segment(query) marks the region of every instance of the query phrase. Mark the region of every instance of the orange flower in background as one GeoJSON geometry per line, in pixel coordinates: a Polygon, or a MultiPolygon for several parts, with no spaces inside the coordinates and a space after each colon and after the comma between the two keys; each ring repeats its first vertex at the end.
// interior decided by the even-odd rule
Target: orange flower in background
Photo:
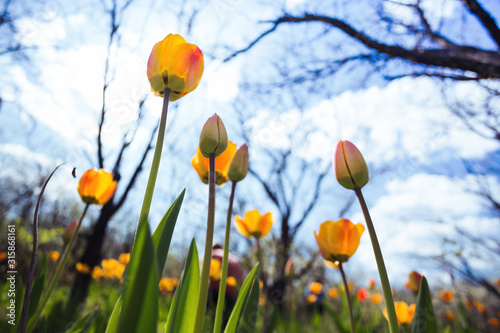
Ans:
{"type": "Polygon", "coordinates": [[[449,290],[441,290],[440,292],[439,290],[438,296],[443,303],[449,303],[453,302],[455,295],[453,291],[449,290]]]}
{"type": "Polygon", "coordinates": [[[235,226],[237,231],[241,234],[246,237],[262,238],[268,235],[271,229],[273,222],[273,215],[269,212],[261,215],[257,209],[250,211],[246,212],[243,219],[238,215],[236,215],[235,220],[235,226]]]}
{"type": "MultiPolygon", "coordinates": [[[[355,286],[354,282],[353,281],[349,281],[348,284],[349,293],[350,292],[352,292],[354,290],[355,286]]],[[[346,292],[345,291],[345,289],[343,283],[341,286],[342,291],[346,292]]]]}
{"type": "Polygon", "coordinates": [[[171,90],[169,101],[175,101],[196,89],[201,79],[204,68],[203,54],[197,46],[186,42],[184,38],[176,34],[169,34],[161,41],[155,44],[149,58],[147,68],[147,76],[153,92],[158,96],[163,97],[166,88],[171,90]]]}
{"type": "Polygon", "coordinates": [[[371,296],[370,300],[372,303],[377,305],[382,303],[383,299],[383,296],[381,294],[377,293],[371,296]]]}
{"type": "Polygon", "coordinates": [[[4,261],[7,257],[6,252],[0,252],[0,262],[4,261]]]}
{"type": "Polygon", "coordinates": [[[362,288],[358,289],[356,296],[359,301],[364,301],[368,299],[369,297],[369,293],[366,289],[362,288]]]}
{"type": "Polygon", "coordinates": [[[60,257],[60,253],[57,251],[50,251],[48,256],[51,261],[56,262],[59,258],[60,257]]]}
{"type": "Polygon", "coordinates": [[[309,284],[308,289],[311,293],[318,295],[322,293],[323,289],[323,285],[321,283],[317,282],[313,282],[309,284]]]}
{"type": "Polygon", "coordinates": [[[318,296],[314,294],[310,294],[306,296],[306,299],[307,303],[312,304],[318,301],[318,296]]]}
{"type": "Polygon", "coordinates": [[[237,281],[235,277],[233,276],[228,276],[226,281],[227,285],[232,287],[236,287],[237,283],[237,281]]]}
{"type": "Polygon", "coordinates": [[[369,279],[368,282],[368,287],[369,289],[373,289],[375,287],[376,283],[374,279],[369,279]]]}
{"type": "Polygon", "coordinates": [[[98,170],[92,169],[88,169],[82,176],[77,186],[78,192],[84,203],[102,205],[109,201],[116,191],[117,182],[113,180],[113,175],[107,172],[102,169],[98,170]]]}
{"type": "Polygon", "coordinates": [[[259,297],[259,306],[260,306],[264,305],[267,300],[267,298],[265,294],[260,294],[259,297]]]}
{"type": "Polygon", "coordinates": [[[115,259],[104,259],[101,261],[101,265],[103,269],[104,273],[104,277],[107,279],[113,279],[115,278],[120,280],[123,276],[124,271],[125,269],[125,265],[124,265],[117,260],[115,259]]]}
{"type": "Polygon", "coordinates": [[[119,262],[124,265],[127,265],[129,263],[130,259],[130,253],[123,253],[119,255],[119,262]]]}
{"type": "Polygon", "coordinates": [[[336,222],[330,221],[323,222],[320,226],[319,234],[315,231],[315,236],[319,250],[324,259],[328,260],[334,263],[338,261],[340,263],[345,262],[355,253],[359,245],[361,236],[364,231],[364,226],[359,223],[355,225],[349,220],[342,218],[336,222]]]}
{"type": "Polygon", "coordinates": [[[478,313],[482,315],[485,315],[487,311],[487,310],[484,304],[481,302],[477,300],[467,300],[465,304],[467,309],[470,311],[478,310],[477,311],[478,313]]]}
{"type": "Polygon", "coordinates": [[[410,290],[411,290],[417,294],[418,294],[420,286],[420,283],[422,279],[422,275],[419,273],[415,271],[411,271],[409,275],[409,286],[410,290]]]}
{"type": "Polygon", "coordinates": [[[222,274],[221,269],[221,263],[219,260],[215,259],[211,259],[210,267],[210,271],[209,275],[211,280],[220,280],[222,274]]]}
{"type": "Polygon", "coordinates": [[[92,271],[91,273],[91,277],[95,280],[99,280],[104,276],[104,272],[101,267],[97,266],[95,266],[92,271]]]}
{"type": "MultiPolygon", "coordinates": [[[[397,320],[399,325],[410,324],[411,324],[412,321],[414,316],[415,310],[415,304],[411,304],[409,307],[408,304],[404,302],[396,302],[394,303],[396,312],[397,320]]],[[[386,319],[388,318],[387,311],[386,307],[383,310],[383,314],[386,319]]]]}
{"type": "Polygon", "coordinates": [[[444,319],[449,322],[454,322],[456,318],[456,313],[451,310],[446,310],[443,315],[444,319]]]}
{"type": "Polygon", "coordinates": [[[167,295],[170,293],[172,293],[177,286],[178,280],[174,278],[170,279],[171,278],[161,278],[160,282],[159,283],[159,289],[161,294],[163,295],[167,295]]]}
{"type": "Polygon", "coordinates": [[[489,326],[494,327],[492,328],[496,328],[500,327],[500,320],[497,318],[489,318],[487,321],[489,326]]]}
{"type": "MultiPolygon", "coordinates": [[[[215,158],[215,162],[216,184],[220,186],[227,182],[229,180],[228,176],[228,172],[230,164],[237,150],[235,144],[228,140],[227,148],[219,155],[215,158]]],[[[192,165],[195,170],[198,174],[203,183],[208,184],[209,164],[209,159],[203,156],[198,146],[196,154],[192,157],[192,165]]]]}
{"type": "Polygon", "coordinates": [[[333,287],[328,290],[328,296],[332,299],[334,299],[338,298],[339,294],[339,292],[337,288],[333,287]]]}
{"type": "Polygon", "coordinates": [[[76,265],[76,270],[81,274],[85,275],[90,274],[91,271],[89,265],[84,263],[78,262],[76,265]]]}

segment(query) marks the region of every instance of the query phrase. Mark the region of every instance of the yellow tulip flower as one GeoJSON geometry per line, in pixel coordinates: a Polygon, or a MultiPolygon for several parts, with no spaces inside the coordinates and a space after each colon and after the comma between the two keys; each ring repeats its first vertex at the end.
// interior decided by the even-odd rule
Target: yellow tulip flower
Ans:
{"type": "Polygon", "coordinates": [[[88,169],[82,176],[78,184],[77,189],[82,201],[88,204],[95,204],[102,205],[109,201],[116,191],[117,182],[113,180],[113,175],[107,172],[102,169],[98,170],[92,169],[88,169]]]}
{"type": "Polygon", "coordinates": [[[319,250],[324,259],[328,260],[334,263],[338,261],[340,263],[345,262],[355,253],[359,245],[361,236],[365,229],[363,225],[359,224],[354,225],[350,220],[345,219],[341,219],[335,222],[327,220],[320,225],[319,235],[315,230],[315,236],[319,250]]]}
{"type": "MultiPolygon", "coordinates": [[[[407,325],[411,324],[412,321],[414,316],[415,310],[415,304],[411,304],[409,307],[408,304],[404,302],[396,302],[394,303],[398,324],[401,325],[407,325]]],[[[386,307],[383,310],[383,314],[386,319],[388,318],[387,311],[386,307]]]]}
{"type": "Polygon", "coordinates": [[[244,218],[242,218],[238,215],[236,215],[235,220],[235,226],[238,232],[244,236],[248,238],[249,237],[259,238],[264,237],[268,235],[271,229],[273,222],[273,215],[269,212],[263,215],[260,214],[258,210],[253,210],[245,213],[244,218]]]}
{"type": "MultiPolygon", "coordinates": [[[[227,147],[224,152],[215,158],[215,163],[216,183],[220,186],[228,181],[228,172],[229,166],[236,152],[236,145],[229,140],[227,147]]],[[[209,163],[209,159],[203,156],[198,148],[196,153],[192,160],[192,165],[195,170],[198,174],[203,183],[208,184],[209,163]]]]}

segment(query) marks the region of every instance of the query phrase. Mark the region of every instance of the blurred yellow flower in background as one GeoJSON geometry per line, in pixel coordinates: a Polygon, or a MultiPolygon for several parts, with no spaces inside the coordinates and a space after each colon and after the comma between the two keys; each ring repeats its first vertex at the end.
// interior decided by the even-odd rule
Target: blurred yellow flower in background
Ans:
{"type": "MultiPolygon", "coordinates": [[[[396,302],[394,303],[396,312],[397,320],[399,325],[411,324],[412,321],[414,316],[415,310],[415,304],[411,304],[410,306],[405,302],[396,302]]],[[[383,310],[383,314],[386,319],[388,318],[387,311],[386,307],[383,310]]]]}
{"type": "Polygon", "coordinates": [[[337,299],[339,295],[339,290],[337,288],[333,287],[328,290],[328,296],[332,299],[337,299]]]}
{"type": "Polygon", "coordinates": [[[101,267],[95,265],[91,273],[91,277],[95,280],[99,280],[104,276],[104,272],[101,267]]]}
{"type": "Polygon", "coordinates": [[[123,253],[119,255],[119,262],[124,265],[127,265],[129,263],[130,259],[130,253],[123,253]]]}
{"type": "Polygon", "coordinates": [[[162,295],[167,295],[173,292],[176,287],[177,287],[178,283],[178,279],[176,278],[168,278],[164,277],[160,279],[159,285],[159,289],[162,295]]]}
{"type": "Polygon", "coordinates": [[[444,319],[449,322],[454,322],[456,318],[456,313],[451,310],[446,310],[443,315],[444,319]]]}
{"type": "Polygon", "coordinates": [[[383,299],[382,295],[378,293],[374,294],[370,297],[370,300],[372,303],[377,305],[382,303],[383,299]]]}
{"type": "Polygon", "coordinates": [[[257,209],[251,211],[245,212],[244,218],[242,218],[238,215],[235,216],[235,226],[237,231],[244,236],[248,238],[250,237],[259,238],[264,237],[268,235],[271,229],[273,222],[273,215],[269,212],[261,215],[257,209]]]}
{"type": "Polygon", "coordinates": [[[78,262],[76,265],[76,270],[81,274],[86,275],[90,273],[90,269],[89,265],[84,263],[78,262]]]}
{"type": "Polygon", "coordinates": [[[124,265],[117,260],[112,258],[110,259],[104,259],[101,261],[101,265],[103,269],[105,279],[122,279],[125,268],[125,265],[124,265]]]}
{"type": "Polygon", "coordinates": [[[237,281],[235,277],[233,276],[228,276],[226,281],[227,285],[232,287],[236,287],[237,283],[237,281]]]}
{"type": "Polygon", "coordinates": [[[55,262],[59,259],[60,255],[61,254],[57,251],[50,251],[49,254],[49,259],[54,262],[55,262]]]}
{"type": "Polygon", "coordinates": [[[169,34],[161,41],[155,44],[150,55],[147,66],[147,76],[153,92],[158,96],[163,96],[166,89],[171,89],[169,101],[174,101],[184,96],[197,88],[203,74],[204,66],[203,55],[200,49],[194,44],[187,43],[185,39],[179,35],[175,34],[169,34]]]}
{"type": "Polygon", "coordinates": [[[321,283],[317,282],[313,282],[309,284],[308,289],[311,293],[318,295],[322,293],[323,289],[323,285],[321,283]]]}
{"type": "Polygon", "coordinates": [[[310,294],[306,296],[306,299],[307,303],[311,304],[316,302],[318,300],[318,296],[314,294],[310,294]]]}
{"type": "Polygon", "coordinates": [[[102,169],[98,170],[92,169],[88,169],[82,176],[78,184],[77,189],[82,201],[88,204],[95,204],[102,205],[109,201],[116,191],[117,182],[113,180],[113,175],[107,172],[102,169]]]}
{"type": "Polygon", "coordinates": [[[220,280],[222,274],[221,269],[221,263],[219,260],[215,259],[211,259],[210,267],[210,271],[209,275],[211,280],[220,280]]]}
{"type": "Polygon", "coordinates": [[[338,261],[340,263],[345,262],[355,253],[359,245],[361,236],[365,229],[363,225],[358,223],[355,226],[350,220],[341,218],[341,219],[335,222],[331,221],[325,221],[320,226],[319,235],[315,230],[314,232],[319,250],[324,259],[328,260],[334,263],[338,261]]]}
{"type": "MultiPolygon", "coordinates": [[[[215,158],[215,162],[216,184],[220,186],[227,182],[229,180],[228,176],[228,172],[230,164],[237,150],[236,145],[230,141],[228,141],[227,148],[219,155],[215,158]]],[[[203,183],[208,184],[209,164],[209,159],[203,156],[198,146],[196,153],[193,157],[191,162],[193,167],[198,174],[203,183]]]]}

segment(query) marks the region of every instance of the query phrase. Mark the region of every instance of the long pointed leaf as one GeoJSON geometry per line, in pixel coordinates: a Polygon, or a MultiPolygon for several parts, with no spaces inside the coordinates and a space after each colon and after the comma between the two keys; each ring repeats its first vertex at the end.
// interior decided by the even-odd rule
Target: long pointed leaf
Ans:
{"type": "Polygon", "coordinates": [[[427,281],[424,276],[421,281],[419,291],[418,298],[413,321],[412,326],[412,333],[437,333],[437,322],[432,305],[432,301],[427,281]]]}
{"type": "Polygon", "coordinates": [[[122,304],[122,296],[120,296],[117,300],[115,304],[115,306],[108,321],[107,327],[105,333],[113,333],[117,332],[119,318],[122,304]]]}
{"type": "Polygon", "coordinates": [[[195,324],[195,317],[192,313],[196,311],[199,295],[200,281],[199,260],[198,253],[195,241],[193,239],[190,247],[182,275],[180,279],[179,284],[175,292],[169,311],[165,332],[171,333],[182,332],[193,332],[195,324]]]}
{"type": "Polygon", "coordinates": [[[124,279],[123,302],[120,313],[117,332],[156,332],[157,328],[158,312],[158,295],[159,291],[158,286],[157,263],[155,257],[155,253],[152,239],[150,235],[149,226],[146,220],[142,219],[139,221],[137,234],[131,256],[124,279]]]}
{"type": "Polygon", "coordinates": [[[166,259],[168,254],[171,241],[174,230],[178,216],[183,200],[185,192],[185,188],[168,210],[160,222],[152,236],[153,243],[155,248],[158,267],[159,279],[163,271],[166,259]]]}
{"type": "MultiPolygon", "coordinates": [[[[255,284],[258,289],[258,282],[255,277],[258,270],[259,264],[256,264],[246,278],[241,288],[236,302],[232,312],[225,329],[224,333],[234,333],[238,332],[240,321],[243,317],[242,314],[246,312],[242,310],[247,306],[247,305],[250,300],[250,295],[255,284]]],[[[258,305],[258,299],[257,302],[258,305]]]]}
{"type": "Polygon", "coordinates": [[[33,285],[31,295],[28,315],[28,319],[31,318],[36,311],[39,303],[40,297],[45,286],[45,282],[47,261],[47,257],[48,256],[44,255],[40,269],[38,274],[33,285]]]}

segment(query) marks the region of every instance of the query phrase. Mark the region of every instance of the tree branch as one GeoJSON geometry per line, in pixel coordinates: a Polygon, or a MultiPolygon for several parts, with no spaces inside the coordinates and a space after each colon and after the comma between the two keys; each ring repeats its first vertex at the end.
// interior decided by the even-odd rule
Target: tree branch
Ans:
{"type": "Polygon", "coordinates": [[[461,0],[473,15],[474,14],[488,32],[491,37],[495,42],[500,49],[500,30],[498,26],[492,16],[475,0],[461,0]]]}

